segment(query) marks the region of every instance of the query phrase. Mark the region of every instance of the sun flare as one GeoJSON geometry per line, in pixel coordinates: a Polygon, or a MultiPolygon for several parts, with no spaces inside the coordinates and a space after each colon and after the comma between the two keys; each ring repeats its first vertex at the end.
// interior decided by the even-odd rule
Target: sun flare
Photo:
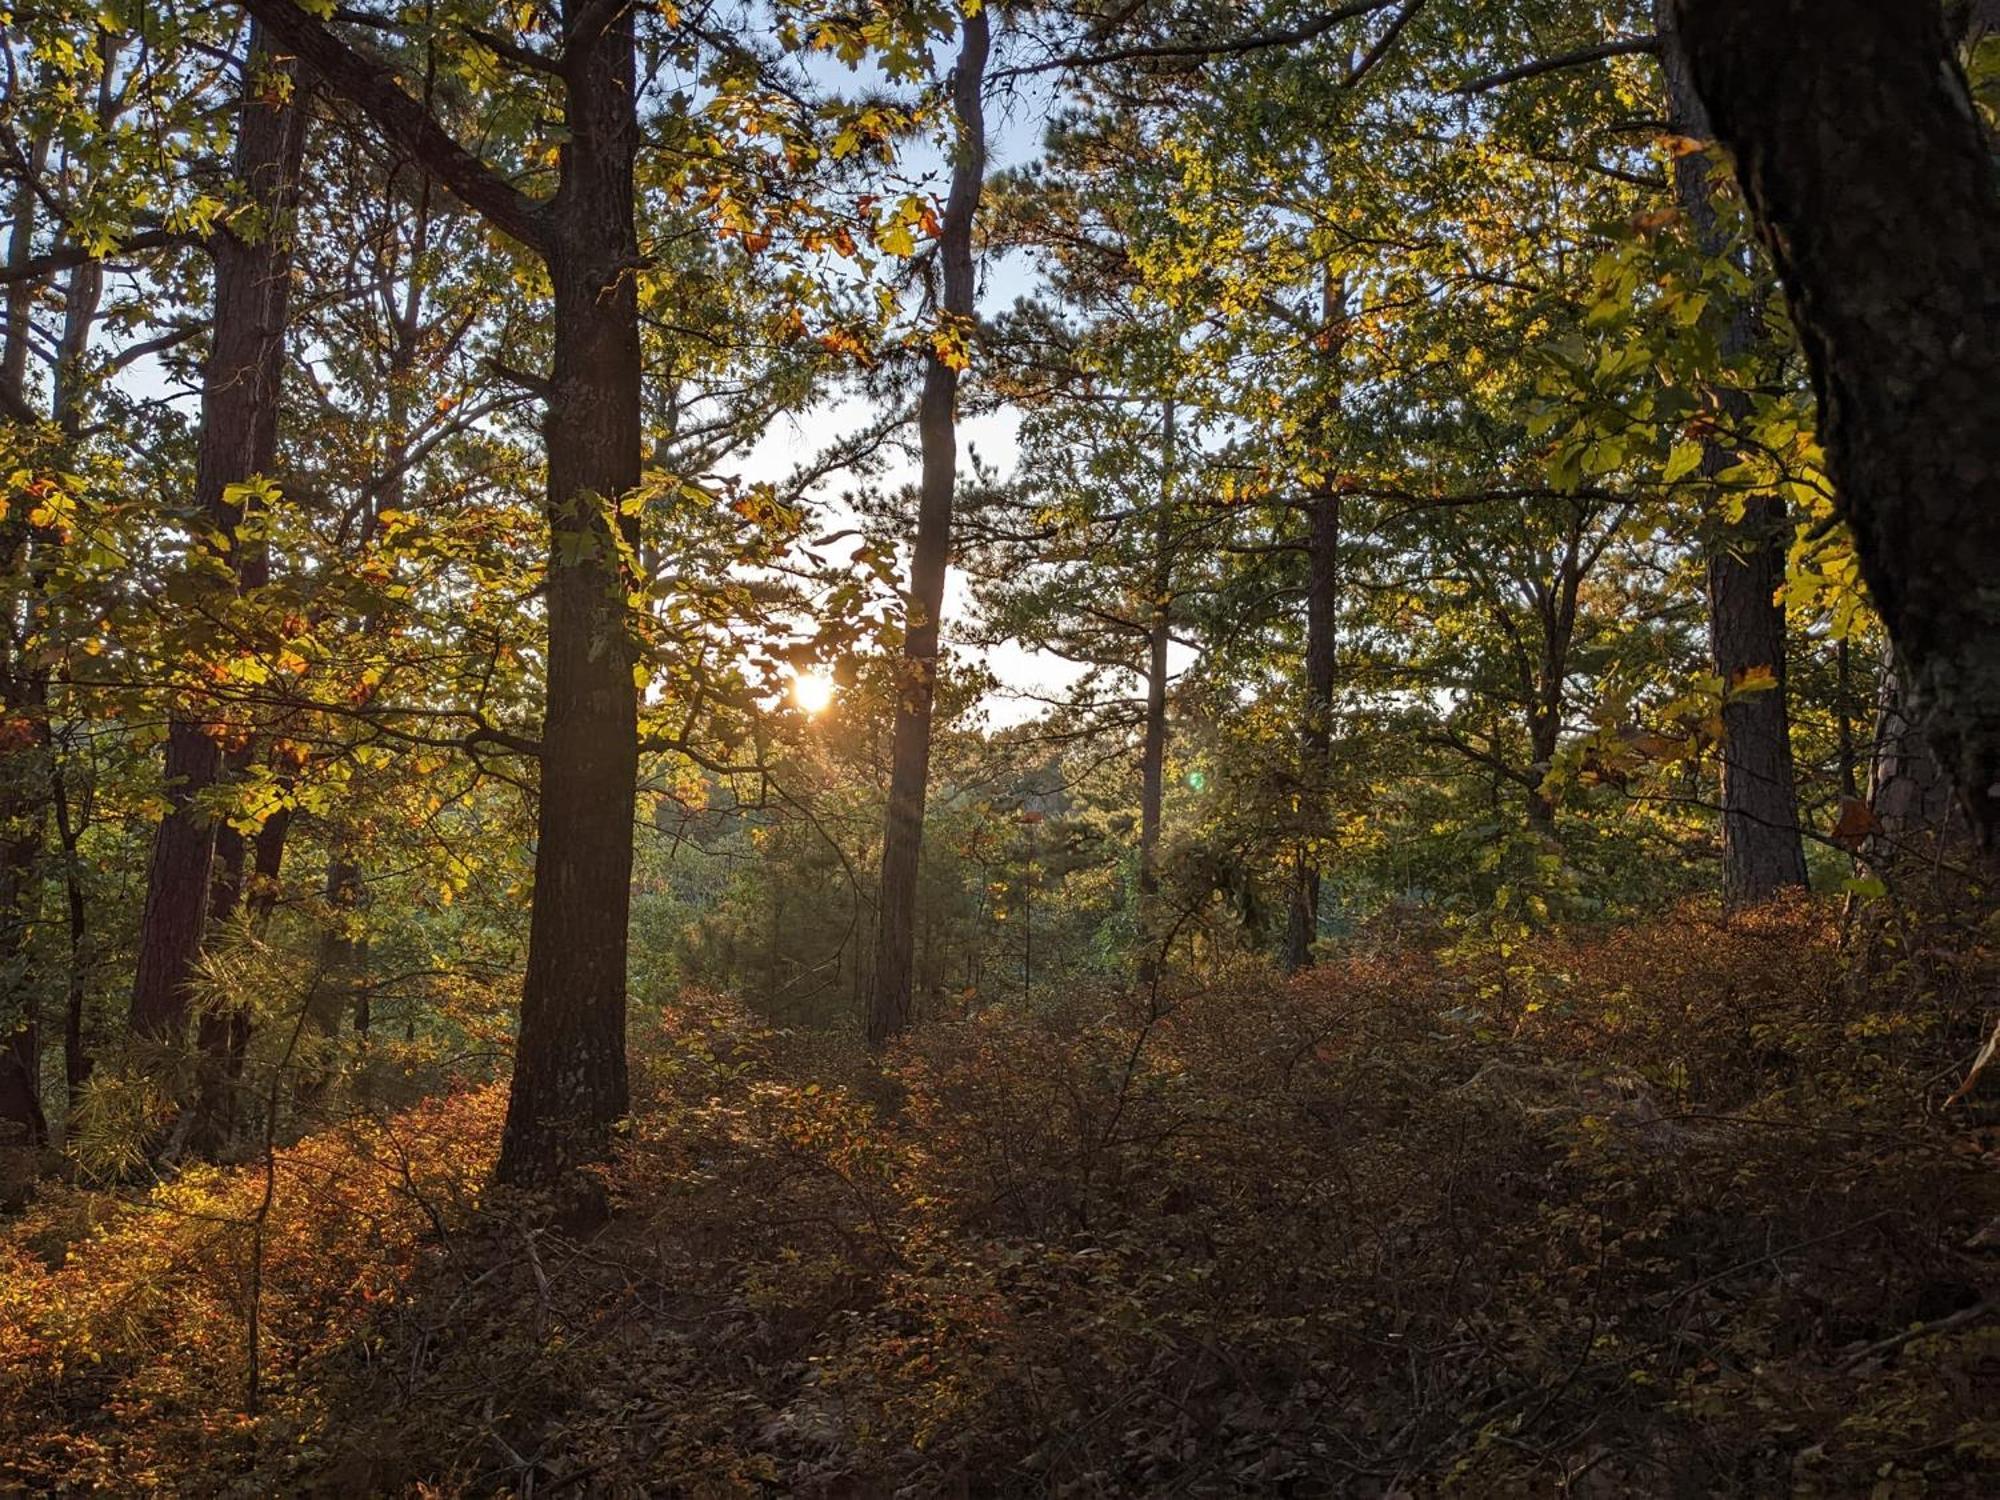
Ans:
{"type": "Polygon", "coordinates": [[[835,694],[835,684],[829,675],[819,672],[809,672],[796,675],[793,680],[791,691],[793,699],[797,706],[806,713],[816,715],[829,706],[835,694]]]}

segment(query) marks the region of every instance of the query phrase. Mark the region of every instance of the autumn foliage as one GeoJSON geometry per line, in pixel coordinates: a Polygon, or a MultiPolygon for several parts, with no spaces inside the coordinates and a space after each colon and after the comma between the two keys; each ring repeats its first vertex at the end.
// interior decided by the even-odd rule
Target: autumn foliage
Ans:
{"type": "Polygon", "coordinates": [[[617,1218],[583,1243],[541,1225],[530,1204],[480,1201],[500,1103],[484,1089],[317,1136],[275,1157],[258,1261],[264,1166],[190,1176],[147,1197],[55,1197],[9,1233],[0,1301],[0,1482],[193,1493],[1146,1494],[1976,1494],[1999,1457],[1995,1136],[1979,1094],[1943,1110],[1976,1043],[1983,971],[1935,933],[1918,945],[1805,903],[1726,919],[1701,907],[1644,926],[1550,938],[1534,955],[1405,945],[1281,984],[1262,973],[1159,999],[1077,994],[1041,1015],[1001,1008],[920,1029],[878,1070],[844,1043],[763,1029],[731,1001],[689,994],[640,1039],[642,1104],[612,1179],[617,1218]],[[261,1405],[246,1412],[246,1312],[261,1264],[261,1405]]]}

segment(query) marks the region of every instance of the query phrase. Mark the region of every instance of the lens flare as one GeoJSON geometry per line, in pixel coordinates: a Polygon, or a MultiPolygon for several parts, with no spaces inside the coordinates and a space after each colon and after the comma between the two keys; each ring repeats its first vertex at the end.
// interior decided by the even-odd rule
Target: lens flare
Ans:
{"type": "Polygon", "coordinates": [[[818,714],[829,706],[835,694],[835,685],[830,676],[819,672],[808,672],[796,675],[793,680],[791,690],[794,703],[807,714],[818,714]]]}

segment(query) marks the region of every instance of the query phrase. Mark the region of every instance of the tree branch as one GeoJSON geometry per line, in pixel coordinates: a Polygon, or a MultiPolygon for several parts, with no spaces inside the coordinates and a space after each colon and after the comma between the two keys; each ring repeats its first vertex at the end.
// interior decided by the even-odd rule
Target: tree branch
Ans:
{"type": "Polygon", "coordinates": [[[242,0],[247,11],[332,90],[362,111],[385,136],[413,157],[456,196],[508,236],[539,252],[547,249],[547,204],[520,191],[446,132],[426,107],[404,90],[389,66],[354,49],[290,0],[242,0]]]}
{"type": "Polygon", "coordinates": [[[1660,39],[1655,34],[1639,37],[1616,39],[1543,59],[1533,61],[1470,80],[1451,89],[1453,95],[1471,95],[1485,92],[1525,79],[1620,56],[1654,54],[1660,50],[1660,39]]]}
{"type": "Polygon", "coordinates": [[[560,79],[564,76],[559,60],[490,31],[475,27],[467,27],[463,30],[468,37],[503,60],[525,70],[560,79]]]}
{"type": "Polygon", "coordinates": [[[1296,45],[1321,36],[1343,22],[1388,8],[1398,0],[1352,0],[1344,5],[1297,26],[1211,41],[1192,41],[1125,47],[1094,53],[1072,53],[1035,63],[999,70],[989,75],[991,82],[1061,70],[1096,67],[1120,62],[1182,59],[1187,60],[1239,55],[1270,48],[1296,45]]]}
{"type": "Polygon", "coordinates": [[[0,267],[0,286],[35,280],[95,259],[108,259],[114,256],[193,243],[193,238],[185,233],[163,229],[149,229],[130,235],[107,256],[95,256],[87,245],[73,242],[10,266],[0,267]]]}

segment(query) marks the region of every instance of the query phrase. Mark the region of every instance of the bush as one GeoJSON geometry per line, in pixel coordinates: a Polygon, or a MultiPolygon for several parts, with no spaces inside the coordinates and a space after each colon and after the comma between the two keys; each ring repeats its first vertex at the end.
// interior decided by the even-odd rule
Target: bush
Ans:
{"type": "MultiPolygon", "coordinates": [[[[2000,1448],[1995,1262],[1976,1237],[1998,1212],[1991,1126],[1966,1107],[1938,1112],[1975,1040],[1980,967],[1932,964],[1917,1006],[1895,966],[1856,966],[1832,913],[1807,903],[1735,918],[1697,907],[1646,927],[1552,936],[1534,956],[1381,954],[1284,982],[1253,976],[1144,1009],[1123,996],[1077,994],[1048,1014],[1002,1008],[918,1031],[875,1074],[856,1052],[761,1030],[732,1002],[691,994],[645,1043],[634,1129],[611,1179],[622,1213],[593,1241],[574,1244],[522,1216],[458,1208],[426,1232],[398,1188],[379,1267],[301,1213],[272,1226],[274,1397],[264,1415],[244,1421],[226,1274],[241,1243],[131,1204],[54,1273],[30,1265],[6,1301],[9,1397],[34,1425],[32,1478],[87,1460],[108,1481],[141,1454],[168,1488],[482,1494],[563,1491],[702,1495],[1979,1494],[2000,1448]],[[174,1362],[155,1277],[198,1311],[202,1377],[174,1362]],[[191,1440],[203,1421],[242,1440],[205,1449],[191,1440]]],[[[439,1138],[491,1140],[491,1095],[435,1105],[439,1138]]],[[[258,1178],[204,1187],[239,1213],[258,1178]]]]}

